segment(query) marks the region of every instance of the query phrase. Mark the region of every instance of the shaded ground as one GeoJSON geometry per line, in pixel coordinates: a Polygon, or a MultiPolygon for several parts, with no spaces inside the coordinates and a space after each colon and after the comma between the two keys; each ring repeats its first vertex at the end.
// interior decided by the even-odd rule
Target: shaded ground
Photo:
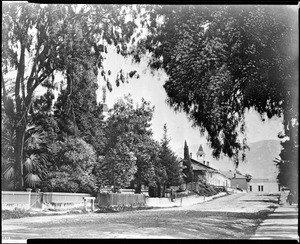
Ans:
{"type": "Polygon", "coordinates": [[[115,213],[94,213],[75,215],[35,217],[5,220],[2,223],[2,239],[56,238],[175,238],[226,239],[230,238],[247,239],[254,233],[259,223],[266,217],[267,213],[272,211],[277,206],[274,204],[275,196],[271,196],[241,193],[228,196],[188,207],[182,207],[163,209],[157,209],[134,211],[115,213]]]}

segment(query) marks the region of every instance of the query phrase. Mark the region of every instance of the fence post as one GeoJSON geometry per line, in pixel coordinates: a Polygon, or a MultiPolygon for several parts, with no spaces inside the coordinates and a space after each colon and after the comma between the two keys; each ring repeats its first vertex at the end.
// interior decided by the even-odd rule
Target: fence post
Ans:
{"type": "Polygon", "coordinates": [[[29,188],[26,188],[26,191],[28,192],[28,196],[29,210],[31,207],[31,190],[33,189],[29,188]]]}
{"type": "Polygon", "coordinates": [[[92,204],[91,209],[93,213],[94,211],[94,198],[92,198],[92,204]]]}
{"type": "Polygon", "coordinates": [[[87,201],[85,197],[83,197],[84,203],[84,210],[87,211],[87,201]]]}

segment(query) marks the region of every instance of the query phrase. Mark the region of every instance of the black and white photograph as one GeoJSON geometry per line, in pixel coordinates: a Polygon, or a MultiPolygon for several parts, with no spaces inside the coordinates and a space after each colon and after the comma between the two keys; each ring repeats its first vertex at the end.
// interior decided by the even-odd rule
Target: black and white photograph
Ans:
{"type": "Polygon", "coordinates": [[[39,239],[99,239],[262,240],[291,240],[299,242],[298,225],[298,182],[299,68],[299,4],[274,5],[172,4],[61,4],[3,1],[2,6],[1,138],[1,181],[2,243],[25,243],[39,239]]]}

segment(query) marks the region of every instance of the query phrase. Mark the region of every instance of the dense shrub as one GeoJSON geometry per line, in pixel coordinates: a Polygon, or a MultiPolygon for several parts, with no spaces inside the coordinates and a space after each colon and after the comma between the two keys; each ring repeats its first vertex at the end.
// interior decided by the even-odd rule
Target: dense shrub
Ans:
{"type": "Polygon", "coordinates": [[[196,182],[190,184],[193,184],[192,191],[202,196],[210,196],[215,195],[221,192],[225,192],[226,191],[224,187],[220,186],[216,186],[210,185],[203,181],[199,181],[199,182],[196,183],[196,182]]]}
{"type": "Polygon", "coordinates": [[[97,190],[95,177],[92,173],[97,163],[96,160],[96,155],[93,147],[80,138],[69,137],[63,142],[57,142],[58,149],[55,158],[55,165],[52,166],[51,171],[48,176],[48,180],[45,185],[42,189],[44,190],[62,192],[74,192],[95,193],[97,190]]]}

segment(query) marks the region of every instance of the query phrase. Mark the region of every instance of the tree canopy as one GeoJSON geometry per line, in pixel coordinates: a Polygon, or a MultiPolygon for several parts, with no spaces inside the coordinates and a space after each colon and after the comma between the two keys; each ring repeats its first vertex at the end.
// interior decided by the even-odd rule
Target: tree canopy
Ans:
{"type": "Polygon", "coordinates": [[[54,159],[53,158],[54,163],[49,167],[49,172],[46,182],[45,180],[41,186],[44,191],[73,192],[82,192],[95,193],[97,189],[95,175],[92,173],[97,164],[97,159],[95,151],[93,147],[80,138],[72,137],[66,137],[64,141],[59,141],[55,143],[57,150],[53,155],[54,159]]]}
{"type": "Polygon", "coordinates": [[[192,164],[191,166],[191,161],[189,151],[189,149],[186,141],[185,140],[184,149],[184,157],[183,162],[184,170],[183,168],[184,179],[186,183],[193,182],[194,178],[192,164]]]}
{"type": "Polygon", "coordinates": [[[148,174],[152,167],[151,154],[147,149],[149,144],[148,142],[152,140],[152,132],[150,128],[150,122],[152,118],[154,108],[150,106],[149,102],[143,100],[141,104],[135,106],[131,97],[128,95],[123,98],[118,100],[110,111],[109,116],[106,122],[105,133],[106,137],[104,152],[106,152],[104,162],[107,176],[109,180],[109,184],[119,188],[128,186],[130,182],[134,180],[141,184],[145,182],[149,182],[154,175],[148,174]],[[115,175],[112,175],[114,171],[116,171],[115,175]],[[116,184],[117,180],[121,183],[116,184]]]}
{"type": "Polygon", "coordinates": [[[250,108],[255,108],[263,117],[265,113],[268,117],[284,115],[285,124],[289,124],[292,118],[297,118],[295,98],[297,82],[294,67],[298,60],[293,57],[289,47],[295,41],[292,34],[295,30],[291,20],[288,9],[264,6],[190,6],[157,6],[146,9],[150,17],[148,28],[149,35],[140,41],[137,53],[144,54],[150,53],[151,58],[149,64],[151,68],[156,69],[162,68],[168,74],[168,79],[164,85],[168,98],[168,102],[175,110],[184,111],[193,122],[195,126],[199,127],[201,132],[207,131],[210,144],[214,150],[213,155],[218,158],[221,153],[234,158],[238,165],[239,152],[247,149],[244,118],[245,111],[250,108]],[[239,141],[238,137],[239,133],[245,134],[243,141],[239,141]]]}
{"type": "MultiPolygon", "coordinates": [[[[82,72],[92,70],[96,75],[99,71],[105,77],[110,74],[103,65],[103,60],[109,45],[117,46],[117,52],[124,56],[127,55],[127,45],[131,40],[132,35],[137,26],[132,20],[134,16],[130,16],[131,8],[118,5],[43,5],[29,3],[4,3],[2,14],[2,70],[1,75],[2,97],[2,106],[7,117],[13,125],[12,129],[16,137],[14,145],[14,159],[15,176],[18,183],[16,187],[20,190],[24,188],[24,147],[25,133],[36,90],[42,85],[47,86],[50,90],[55,88],[54,78],[57,72],[62,72],[67,84],[66,97],[71,96],[74,79],[82,72]]],[[[108,79],[105,79],[107,87],[111,90],[111,85],[108,79]]]]}
{"type": "Polygon", "coordinates": [[[176,186],[181,184],[183,179],[182,178],[182,174],[180,166],[179,161],[174,153],[171,149],[169,144],[170,140],[170,138],[168,138],[167,130],[167,126],[165,123],[163,129],[164,131],[163,136],[160,143],[160,147],[159,158],[162,164],[165,167],[167,176],[166,185],[171,186],[176,186]]]}
{"type": "Polygon", "coordinates": [[[177,158],[169,147],[169,140],[167,137],[167,130],[164,126],[164,134],[161,143],[153,139],[152,131],[150,127],[154,109],[149,102],[142,99],[141,104],[134,105],[131,96],[129,95],[123,98],[118,100],[110,111],[109,116],[106,122],[105,131],[105,142],[104,157],[99,168],[104,172],[104,185],[114,186],[114,188],[120,188],[129,186],[131,184],[135,185],[135,189],[137,193],[141,193],[141,185],[149,186],[155,191],[154,195],[161,195],[161,187],[168,185],[179,185],[181,182],[181,172],[177,158]]]}

